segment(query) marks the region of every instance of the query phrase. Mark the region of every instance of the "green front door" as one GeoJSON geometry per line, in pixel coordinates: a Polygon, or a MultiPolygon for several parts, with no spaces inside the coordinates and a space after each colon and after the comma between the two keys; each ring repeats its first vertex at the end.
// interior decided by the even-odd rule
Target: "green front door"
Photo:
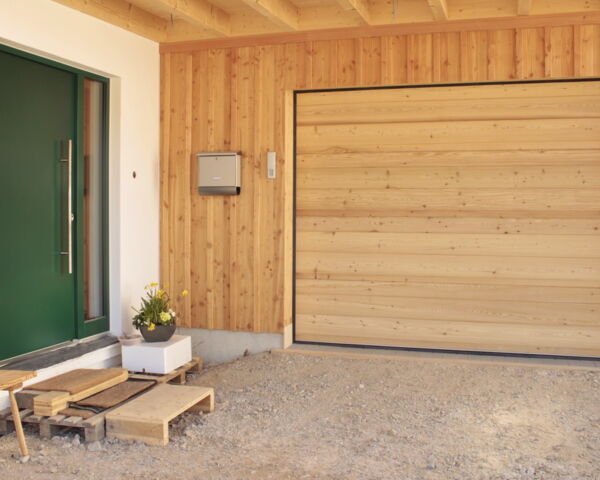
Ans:
{"type": "MultiPolygon", "coordinates": [[[[75,156],[77,101],[77,78],[76,74],[5,52],[0,51],[0,203],[2,223],[0,229],[0,359],[5,359],[72,339],[76,337],[75,274],[69,272],[69,243],[71,243],[71,260],[75,266],[75,234],[69,239],[69,231],[75,232],[75,220],[70,230],[68,206],[69,174],[75,172],[75,162],[62,161],[68,159],[68,141],[73,140],[73,160],[75,156]]],[[[77,192],[72,192],[74,203],[77,192]]]]}

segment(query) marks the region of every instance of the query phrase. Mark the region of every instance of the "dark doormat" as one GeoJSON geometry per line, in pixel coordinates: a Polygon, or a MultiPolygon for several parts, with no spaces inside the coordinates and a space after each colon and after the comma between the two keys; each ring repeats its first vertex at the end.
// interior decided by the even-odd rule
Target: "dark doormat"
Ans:
{"type": "Polygon", "coordinates": [[[129,380],[101,392],[85,399],[77,402],[77,405],[104,408],[109,408],[120,403],[145,390],[157,383],[153,381],[141,381],[129,380]]]}

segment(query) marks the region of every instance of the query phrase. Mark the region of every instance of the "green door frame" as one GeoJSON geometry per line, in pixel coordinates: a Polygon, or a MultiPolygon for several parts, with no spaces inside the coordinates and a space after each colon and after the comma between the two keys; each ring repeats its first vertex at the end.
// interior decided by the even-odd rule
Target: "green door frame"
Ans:
{"type": "Polygon", "coordinates": [[[109,134],[109,101],[110,79],[102,76],[79,69],[2,44],[0,44],[0,50],[39,63],[70,72],[76,74],[76,86],[77,106],[75,132],[75,169],[74,176],[78,192],[74,205],[76,246],[74,260],[75,271],[74,280],[76,317],[75,322],[76,338],[83,338],[110,330],[109,329],[109,252],[108,177],[109,173],[108,160],[109,134]],[[104,315],[87,321],[84,316],[84,257],[83,252],[84,246],[83,197],[80,193],[84,187],[84,131],[83,127],[84,109],[84,82],[86,78],[101,82],[103,86],[103,159],[103,220],[103,309],[104,315]]]}

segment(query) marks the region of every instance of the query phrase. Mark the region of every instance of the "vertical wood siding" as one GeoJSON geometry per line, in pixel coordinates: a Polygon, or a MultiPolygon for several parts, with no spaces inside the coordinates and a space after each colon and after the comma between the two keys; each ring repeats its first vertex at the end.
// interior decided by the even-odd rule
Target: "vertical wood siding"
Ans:
{"type": "Polygon", "coordinates": [[[286,91],[298,89],[461,82],[505,81],[526,79],[600,77],[600,25],[571,26],[417,34],[284,44],[279,45],[201,50],[183,53],[163,53],[161,67],[161,118],[162,134],[160,231],[161,281],[175,291],[188,288],[192,294],[176,305],[184,326],[202,328],[281,333],[291,321],[290,309],[283,306],[291,298],[283,270],[292,252],[283,248],[291,224],[293,211],[284,202],[286,179],[292,172],[293,160],[285,148],[286,91]],[[238,197],[211,197],[197,195],[195,153],[203,151],[230,151],[242,151],[242,190],[238,197]],[[266,179],[266,151],[276,151],[278,155],[277,180],[266,179]]]}

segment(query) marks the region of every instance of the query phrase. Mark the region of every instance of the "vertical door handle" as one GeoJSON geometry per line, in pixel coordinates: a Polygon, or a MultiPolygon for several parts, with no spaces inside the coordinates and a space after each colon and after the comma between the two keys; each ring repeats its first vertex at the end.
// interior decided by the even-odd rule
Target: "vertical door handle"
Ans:
{"type": "Polygon", "coordinates": [[[73,274],[73,245],[72,226],[74,218],[73,212],[72,183],[72,140],[68,139],[68,153],[66,159],[61,159],[61,162],[66,162],[68,183],[67,188],[67,220],[68,242],[68,247],[66,252],[62,251],[61,255],[68,255],[68,273],[73,274]]]}

